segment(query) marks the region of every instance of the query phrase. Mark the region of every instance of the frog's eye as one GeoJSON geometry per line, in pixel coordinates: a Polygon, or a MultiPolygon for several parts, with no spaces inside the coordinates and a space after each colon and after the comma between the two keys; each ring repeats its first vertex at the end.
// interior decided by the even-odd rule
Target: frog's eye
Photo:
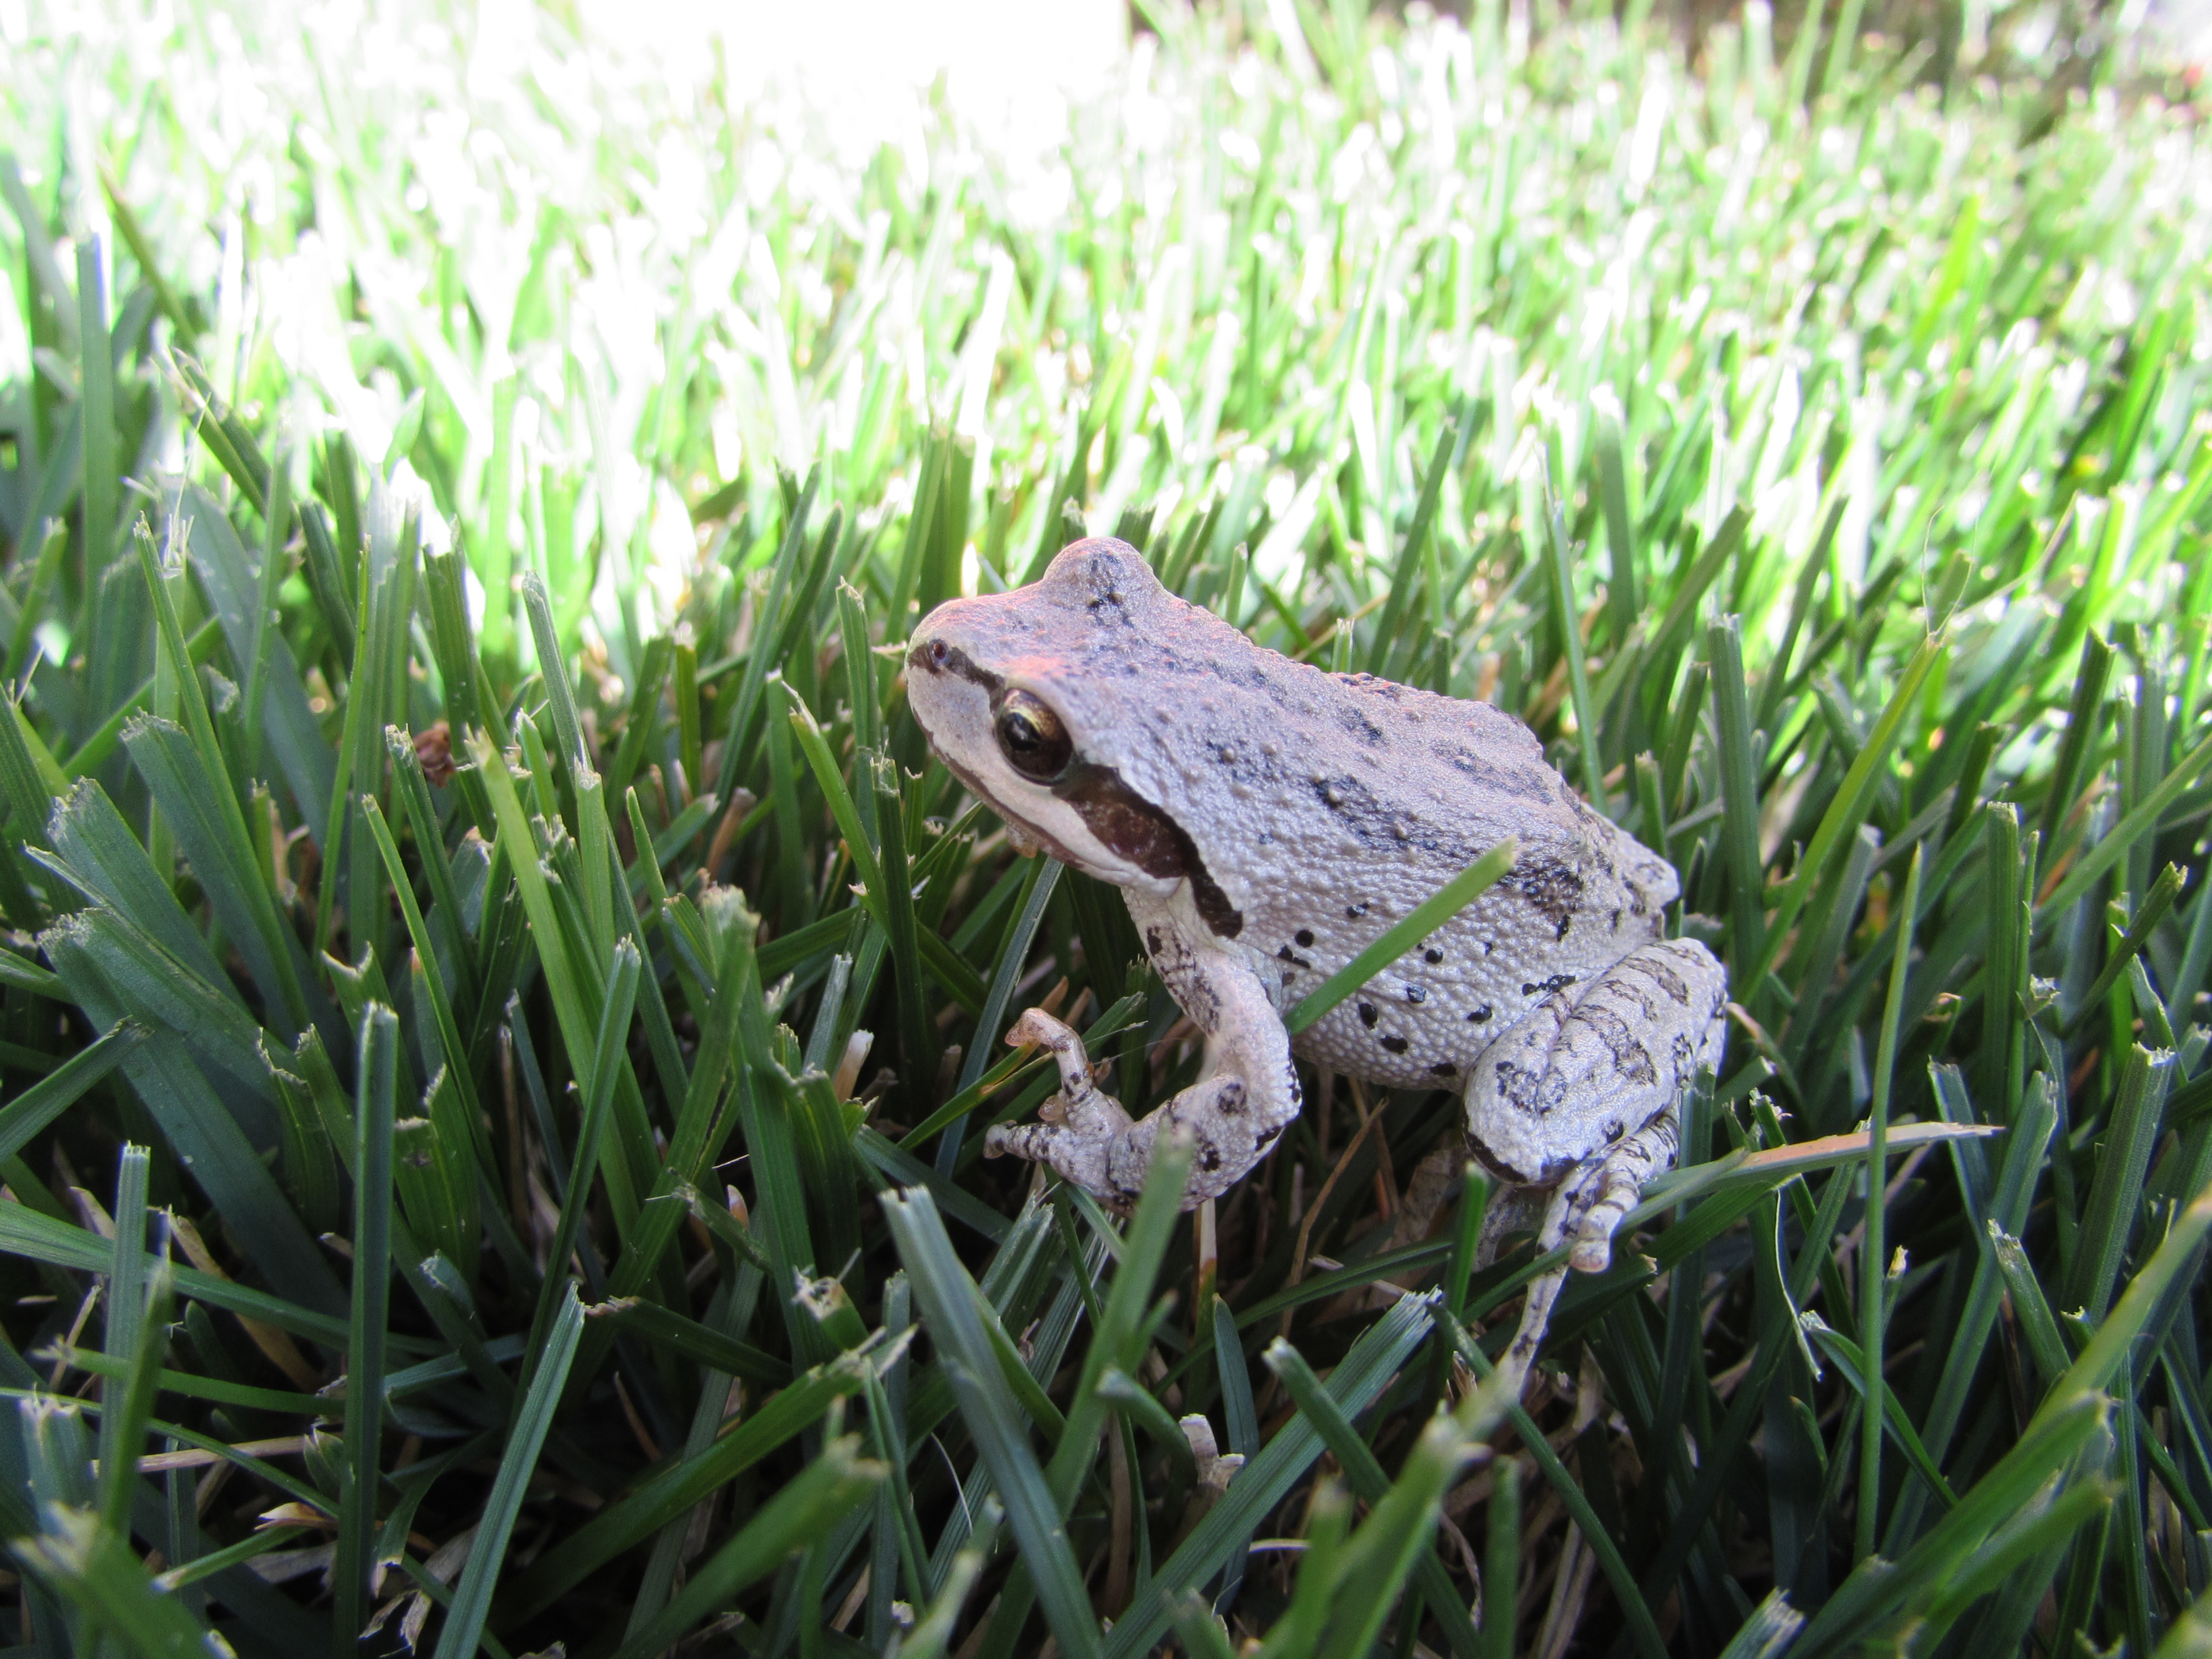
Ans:
{"type": "Polygon", "coordinates": [[[1073,744],[1057,716],[1039,697],[1018,689],[1006,693],[999,703],[994,723],[998,742],[1009,763],[1024,777],[1040,783],[1053,783],[1065,772],[1073,757],[1073,744]]]}

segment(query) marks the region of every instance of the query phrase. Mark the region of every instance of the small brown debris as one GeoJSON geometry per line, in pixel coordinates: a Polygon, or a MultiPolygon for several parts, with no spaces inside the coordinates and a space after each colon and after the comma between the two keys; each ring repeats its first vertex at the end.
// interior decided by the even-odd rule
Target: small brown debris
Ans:
{"type": "Polygon", "coordinates": [[[453,776],[456,769],[452,757],[451,734],[447,722],[440,720],[413,737],[413,744],[418,762],[428,783],[434,787],[442,787],[453,776]]]}

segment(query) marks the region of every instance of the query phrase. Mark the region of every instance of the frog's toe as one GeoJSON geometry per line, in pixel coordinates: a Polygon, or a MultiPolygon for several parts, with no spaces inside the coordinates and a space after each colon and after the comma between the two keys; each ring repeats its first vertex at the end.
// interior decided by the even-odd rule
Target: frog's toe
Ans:
{"type": "Polygon", "coordinates": [[[1632,1160],[1610,1160],[1598,1170],[1583,1195],[1587,1206],[1576,1218],[1569,1265],[1583,1273],[1602,1273],[1611,1265],[1611,1240],[1621,1221],[1639,1200],[1641,1182],[1658,1159],[1641,1158],[1632,1160]]]}
{"type": "Polygon", "coordinates": [[[1571,1207],[1570,1266],[1583,1273],[1604,1272],[1611,1264],[1611,1241],[1620,1223],[1639,1201],[1643,1186],[1673,1164],[1679,1132],[1671,1109],[1608,1149],[1586,1176],[1576,1182],[1571,1207]]]}
{"type": "Polygon", "coordinates": [[[1040,1008],[1026,1010],[1013,1024],[1005,1037],[1009,1047],[1036,1045],[1052,1055],[1060,1072],[1063,1087],[1052,1099],[1059,1103],[1067,1121],[1080,1127],[1096,1101],[1113,1108],[1105,1120],[1117,1127],[1128,1122],[1127,1115],[1096,1088],[1097,1078],[1080,1036],[1069,1026],[1040,1008]]]}
{"type": "Polygon", "coordinates": [[[1042,1008],[1030,1007],[1019,1015],[1006,1031],[1004,1040],[1010,1048],[1035,1044],[1057,1054],[1072,1054],[1079,1058],[1083,1054],[1082,1039],[1073,1029],[1042,1008]]]}
{"type": "Polygon", "coordinates": [[[1577,1237],[1570,1252],[1570,1266],[1576,1271],[1589,1273],[1602,1273],[1611,1266],[1611,1240],[1609,1236],[1587,1237],[1577,1237]]]}

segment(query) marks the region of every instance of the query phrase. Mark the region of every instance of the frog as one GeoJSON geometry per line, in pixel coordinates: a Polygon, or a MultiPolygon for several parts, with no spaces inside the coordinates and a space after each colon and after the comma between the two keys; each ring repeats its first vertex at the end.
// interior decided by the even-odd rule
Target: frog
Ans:
{"type": "MultiPolygon", "coordinates": [[[[1524,722],[1492,704],[1290,659],[1165,588],[1143,555],[1122,540],[1092,537],[1066,546],[1030,585],[945,601],[919,622],[903,659],[907,704],[939,758],[1006,826],[1009,840],[1118,888],[1153,971],[1206,1043],[1200,1078],[1137,1121],[1101,1085],[1078,1032],[1042,1009],[1023,1012],[1006,1036],[1051,1054],[1061,1085],[1030,1122],[988,1127],[985,1152],[1039,1163],[1120,1213],[1134,1205],[1163,1132],[1189,1137],[1186,1210],[1224,1194],[1276,1146],[1303,1106],[1297,1060],[1381,1088],[1456,1091],[1464,1155],[1516,1200],[1491,1212],[1540,1218],[1536,1244],[1586,1273],[1610,1266],[1613,1233],[1647,1183],[1674,1163],[1684,1096],[1723,1056],[1728,974],[1702,942],[1668,935],[1675,871],[1573,790],[1524,722]],[[1510,869],[1472,902],[1293,1036],[1284,1017],[1423,902],[1510,836],[1516,843],[1510,869]]],[[[1534,1279],[1504,1363],[1525,1374],[1565,1276],[1559,1267],[1534,1279]]]]}

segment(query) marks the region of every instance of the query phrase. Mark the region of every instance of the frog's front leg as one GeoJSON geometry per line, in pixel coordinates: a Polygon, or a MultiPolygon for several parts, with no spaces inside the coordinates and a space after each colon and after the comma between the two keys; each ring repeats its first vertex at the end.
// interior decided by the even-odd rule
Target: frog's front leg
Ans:
{"type": "Polygon", "coordinates": [[[1036,1125],[994,1126],[986,1133],[987,1156],[1011,1155],[1042,1163],[1109,1205],[1126,1210],[1141,1192],[1156,1137],[1165,1126],[1185,1128],[1192,1137],[1194,1158],[1182,1201],[1187,1209],[1224,1193],[1265,1156],[1300,1110],[1301,1097],[1285,1030],[1258,976],[1230,951],[1185,943],[1189,935],[1164,913],[1152,916],[1131,903],[1158,970],[1179,1003],[1207,1038],[1207,1074],[1139,1121],[1132,1121],[1118,1102],[1096,1087],[1079,1037],[1066,1025],[1035,1009],[1025,1012],[1008,1034],[1009,1043],[1036,1042],[1054,1053],[1060,1068],[1063,1089],[1042,1105],[1036,1125]]]}

